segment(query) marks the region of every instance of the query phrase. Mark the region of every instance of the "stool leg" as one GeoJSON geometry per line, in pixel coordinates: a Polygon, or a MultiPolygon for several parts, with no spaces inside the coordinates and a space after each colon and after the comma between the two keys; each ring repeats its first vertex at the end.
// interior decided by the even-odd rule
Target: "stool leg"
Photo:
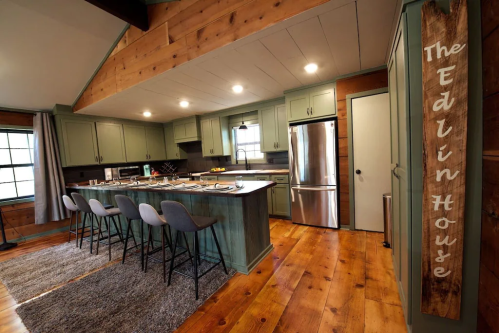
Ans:
{"type": "Polygon", "coordinates": [[[90,252],[92,255],[93,251],[93,245],[94,223],[94,214],[91,214],[91,225],[90,242],[90,252]]]}
{"type": "Polygon", "coordinates": [[[80,243],[80,249],[82,248],[82,244],[84,235],[84,230],[85,230],[87,215],[89,214],[85,213],[84,212],[84,216],[82,224],[82,229],[80,243]]]}
{"type": "Polygon", "coordinates": [[[171,283],[171,279],[174,267],[174,261],[176,249],[177,244],[180,233],[181,232],[177,231],[173,246],[172,256],[170,264],[170,267],[168,281],[168,287],[171,283]]]}
{"type": "Polygon", "coordinates": [[[136,248],[137,244],[136,239],[134,233],[131,223],[131,219],[130,222],[129,226],[133,241],[134,241],[134,245],[136,248]]]}
{"type": "Polygon", "coordinates": [[[165,225],[161,226],[162,232],[161,231],[162,247],[162,257],[163,271],[163,275],[164,283],[166,283],[166,263],[165,244],[165,225]]]}
{"type": "Polygon", "coordinates": [[[129,236],[130,226],[131,221],[127,218],[127,231],[125,241],[123,253],[122,264],[124,264],[127,251],[128,241],[129,236]]]}
{"type": "Polygon", "coordinates": [[[140,227],[141,245],[141,263],[142,271],[144,271],[144,223],[142,219],[141,219],[140,223],[140,227]]]}
{"type": "Polygon", "coordinates": [[[98,234],[99,240],[97,242],[96,251],[96,255],[98,255],[99,251],[100,239],[99,235],[101,234],[102,224],[102,217],[100,217],[98,221],[98,234]]]}
{"type": "MultiPolygon", "coordinates": [[[[193,258],[190,251],[188,242],[185,232],[182,232],[184,239],[184,240],[186,244],[187,251],[188,251],[191,263],[192,265],[193,263],[192,257],[193,258]]],[[[194,244],[196,244],[195,241],[194,244]]]]}
{"type": "Polygon", "coordinates": [[[148,261],[149,253],[149,246],[151,237],[151,233],[152,229],[150,225],[148,225],[148,236],[146,252],[145,263],[144,271],[146,274],[147,270],[148,261]]]}
{"type": "Polygon", "coordinates": [[[196,301],[198,298],[198,263],[196,259],[198,254],[197,251],[197,245],[198,247],[197,240],[197,231],[195,232],[194,241],[194,271],[195,287],[196,301]]]}
{"type": "MultiPolygon", "coordinates": [[[[114,216],[112,216],[110,217],[113,223],[119,238],[122,243],[123,243],[123,239],[121,231],[121,222],[120,224],[120,228],[118,228],[118,226],[115,221],[114,216]]],[[[119,220],[119,217],[118,218],[119,220]]]]}
{"type": "Polygon", "coordinates": [[[71,240],[71,235],[72,227],[72,223],[73,211],[70,211],[70,221],[68,235],[68,244],[71,240]]]}
{"type": "MultiPolygon", "coordinates": [[[[107,221],[108,239],[108,245],[109,261],[111,261],[111,237],[110,222],[111,222],[109,218],[106,219],[104,216],[104,220],[107,221]]],[[[114,222],[114,219],[113,220],[114,222]]]]}
{"type": "MultiPolygon", "coordinates": [[[[78,247],[78,243],[79,227],[79,221],[78,216],[79,218],[78,209],[76,212],[76,247],[78,247]]],[[[81,213],[80,216],[81,218],[81,213]]]]}
{"type": "Polygon", "coordinates": [[[163,227],[163,235],[170,250],[171,253],[172,251],[172,246],[171,242],[166,233],[166,227],[163,227]]]}
{"type": "Polygon", "coordinates": [[[196,246],[197,246],[196,250],[197,254],[196,258],[197,258],[199,266],[201,264],[201,260],[199,248],[199,240],[197,232],[195,234],[196,242],[196,246]]]}
{"type": "Polygon", "coordinates": [[[213,225],[211,225],[210,228],[212,232],[215,243],[217,247],[222,264],[224,268],[225,273],[228,274],[228,273],[223,256],[220,248],[213,225]]]}

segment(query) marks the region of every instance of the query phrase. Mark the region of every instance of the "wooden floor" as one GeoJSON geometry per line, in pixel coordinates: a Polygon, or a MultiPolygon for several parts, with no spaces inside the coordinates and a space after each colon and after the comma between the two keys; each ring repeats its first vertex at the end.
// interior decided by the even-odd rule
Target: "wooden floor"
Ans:
{"type": "MultiPolygon", "coordinates": [[[[406,329],[391,260],[391,251],[382,247],[382,234],[359,231],[354,232],[341,230],[337,231],[295,225],[286,220],[270,219],[272,242],[275,248],[250,275],[237,274],[181,326],[177,332],[321,332],[350,333],[363,332],[404,333],[406,329]]],[[[25,327],[15,313],[16,303],[0,282],[0,332],[27,332],[25,327]]],[[[0,253],[0,261],[43,249],[67,241],[67,234],[57,234],[27,242],[12,250],[0,253]]]]}

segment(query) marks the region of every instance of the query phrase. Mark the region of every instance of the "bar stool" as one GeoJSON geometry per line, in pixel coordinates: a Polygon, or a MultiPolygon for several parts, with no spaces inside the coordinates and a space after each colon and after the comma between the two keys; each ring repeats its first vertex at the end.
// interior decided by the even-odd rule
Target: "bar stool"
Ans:
{"type": "Polygon", "coordinates": [[[117,205],[121,212],[125,217],[127,222],[127,229],[125,239],[125,244],[123,253],[122,264],[124,264],[126,256],[128,250],[128,246],[129,232],[131,231],[135,246],[133,248],[137,248],[137,245],[131,224],[132,220],[140,220],[141,254],[141,262],[142,270],[144,270],[144,246],[143,227],[144,223],[141,217],[139,210],[136,205],[128,196],[122,195],[116,195],[115,198],[117,205]]]}
{"type": "Polygon", "coordinates": [[[63,201],[65,206],[70,212],[70,220],[68,238],[68,244],[71,240],[71,234],[77,235],[76,236],[76,247],[78,247],[78,237],[79,233],[78,218],[79,209],[78,208],[70,197],[66,195],[63,195],[63,201]],[[75,215],[75,225],[76,225],[74,230],[72,230],[72,219],[74,213],[75,215]]]}
{"type": "Polygon", "coordinates": [[[198,299],[198,279],[206,274],[222,262],[225,273],[228,274],[227,270],[216,234],[213,226],[217,221],[217,219],[212,217],[194,216],[191,216],[183,204],[173,201],[162,201],[161,206],[164,216],[169,225],[177,231],[173,248],[172,261],[171,259],[168,283],[169,286],[171,282],[171,277],[174,269],[184,263],[185,261],[175,266],[174,265],[175,251],[179,232],[194,232],[194,258],[196,258],[193,263],[194,267],[194,277],[181,273],[182,274],[194,279],[195,283],[195,289],[196,299],[198,299]],[[209,227],[210,228],[219,254],[220,258],[216,258],[203,254],[199,253],[198,231],[201,231],[209,227]],[[198,277],[198,256],[220,260],[198,277]]]}
{"type": "MultiPolygon", "coordinates": [[[[111,261],[111,246],[119,241],[112,242],[111,241],[111,237],[118,235],[120,239],[118,240],[123,243],[121,224],[119,229],[114,217],[121,214],[120,208],[112,208],[106,209],[98,200],[94,199],[90,199],[89,204],[93,213],[99,217],[98,226],[98,234],[102,236],[102,220],[103,218],[106,225],[108,250],[109,256],[109,261],[111,261]],[[116,230],[116,234],[111,234],[111,220],[114,225],[116,230]]],[[[100,240],[102,239],[98,239],[96,253],[98,255],[100,240]]]]}
{"type": "Polygon", "coordinates": [[[90,215],[90,253],[94,252],[93,251],[93,247],[94,225],[94,214],[89,204],[85,198],[79,193],[73,192],[71,195],[79,211],[84,213],[84,217],[82,223],[80,243],[80,249],[82,248],[82,244],[84,237],[86,226],[86,221],[88,216],[90,215]]]}

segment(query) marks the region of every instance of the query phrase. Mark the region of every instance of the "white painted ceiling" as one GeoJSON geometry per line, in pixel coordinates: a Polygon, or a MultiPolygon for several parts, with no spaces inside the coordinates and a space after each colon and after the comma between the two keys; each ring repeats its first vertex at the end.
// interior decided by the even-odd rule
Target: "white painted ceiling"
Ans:
{"type": "Polygon", "coordinates": [[[40,110],[51,110],[56,103],[71,105],[78,95],[126,25],[126,23],[96,7],[82,0],[0,0],[0,107],[40,110]]]}

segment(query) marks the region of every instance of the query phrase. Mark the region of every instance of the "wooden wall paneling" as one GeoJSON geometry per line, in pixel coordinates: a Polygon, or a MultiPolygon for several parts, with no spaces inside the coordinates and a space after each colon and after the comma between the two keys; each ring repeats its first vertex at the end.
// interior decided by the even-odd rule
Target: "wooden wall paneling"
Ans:
{"type": "Polygon", "coordinates": [[[495,0],[481,0],[481,7],[482,13],[481,11],[482,21],[482,37],[488,36],[499,24],[499,1],[495,0]]]}
{"type": "Polygon", "coordinates": [[[346,95],[352,94],[365,91],[388,87],[388,77],[386,69],[382,69],[377,71],[364,74],[348,78],[338,80],[336,84],[337,94],[337,100],[346,100],[346,95]]]}
{"type": "Polygon", "coordinates": [[[339,213],[341,226],[342,225],[348,226],[350,223],[350,208],[349,195],[348,191],[347,193],[340,192],[339,194],[340,204],[340,211],[339,213]]]}
{"type": "Polygon", "coordinates": [[[180,1],[164,2],[163,3],[148,5],[148,14],[149,18],[150,30],[155,28],[160,25],[168,21],[190,6],[198,2],[203,2],[200,0],[184,0],[180,1]]]}
{"type": "Polygon", "coordinates": [[[495,94],[483,100],[483,135],[484,133],[483,142],[483,155],[492,155],[499,156],[499,136],[496,134],[499,133],[499,94],[495,94]]]}
{"type": "Polygon", "coordinates": [[[21,238],[22,236],[26,237],[35,235],[40,234],[54,230],[69,226],[69,221],[67,218],[66,220],[54,222],[50,222],[46,224],[37,225],[33,223],[21,226],[15,228],[9,228],[5,230],[8,241],[9,240],[21,238]]]}
{"type": "Polygon", "coordinates": [[[342,100],[337,100],[337,113],[338,119],[347,119],[347,113],[346,100],[344,99],[342,100]]]}
{"type": "Polygon", "coordinates": [[[340,157],[339,160],[339,165],[340,185],[340,192],[343,193],[348,193],[349,191],[349,174],[348,169],[349,171],[348,157],[340,157]]]}
{"type": "Polygon", "coordinates": [[[482,57],[483,75],[483,85],[484,97],[486,97],[498,92],[499,92],[499,67],[497,64],[499,57],[499,29],[495,29],[488,37],[483,40],[482,50],[488,50],[483,53],[482,57]]]}
{"type": "MultiPolygon", "coordinates": [[[[479,296],[478,309],[479,315],[486,324],[481,327],[485,326],[493,332],[499,332],[499,316],[497,315],[499,312],[499,279],[485,265],[481,264],[480,267],[480,275],[479,296]]],[[[478,333],[483,333],[487,331],[479,330],[478,333]]]]}
{"type": "Polygon", "coordinates": [[[7,111],[0,111],[0,125],[24,126],[32,127],[33,125],[33,119],[34,115],[31,113],[26,113],[7,111]]]}
{"type": "Polygon", "coordinates": [[[348,157],[348,138],[344,137],[340,137],[338,140],[339,151],[338,154],[341,157],[348,157]]]}
{"type": "Polygon", "coordinates": [[[338,138],[347,138],[348,136],[348,130],[347,119],[338,119],[338,138]]]}

